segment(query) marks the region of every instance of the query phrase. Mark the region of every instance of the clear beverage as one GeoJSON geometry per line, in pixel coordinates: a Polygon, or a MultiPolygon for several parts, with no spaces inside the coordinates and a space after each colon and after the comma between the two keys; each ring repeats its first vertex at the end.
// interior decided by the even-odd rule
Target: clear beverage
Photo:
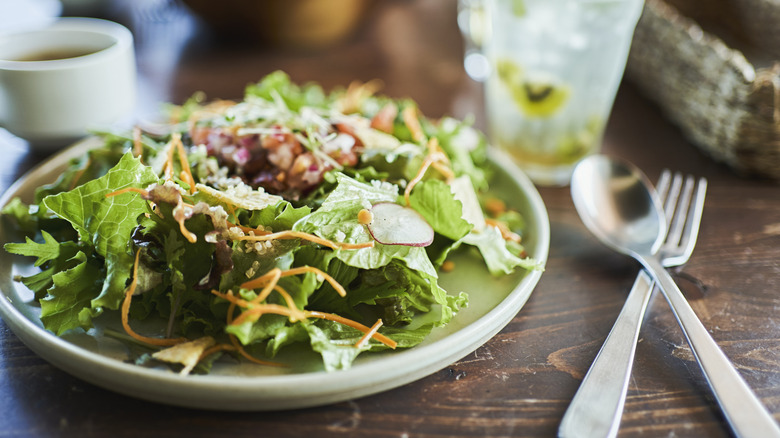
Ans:
{"type": "Polygon", "coordinates": [[[485,0],[486,30],[484,49],[491,66],[490,75],[486,83],[486,106],[491,139],[495,145],[509,152],[533,181],[540,185],[568,185],[573,166],[583,157],[599,150],[605,124],[611,110],[617,88],[622,77],[634,29],[643,8],[644,0],[485,0]]]}

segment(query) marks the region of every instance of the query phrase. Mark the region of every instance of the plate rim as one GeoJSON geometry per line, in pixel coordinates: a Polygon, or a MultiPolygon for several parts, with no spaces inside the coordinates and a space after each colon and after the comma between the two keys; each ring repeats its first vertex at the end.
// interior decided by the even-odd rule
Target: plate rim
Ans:
{"type": "MultiPolygon", "coordinates": [[[[523,307],[542,276],[542,270],[534,270],[526,273],[498,304],[471,323],[431,343],[388,354],[374,362],[353,365],[350,369],[333,372],[320,371],[291,374],[260,376],[196,375],[182,376],[176,373],[141,367],[114,359],[71,343],[42,328],[23,314],[5,291],[0,290],[0,316],[22,342],[46,361],[76,377],[107,389],[137,398],[178,406],[233,411],[261,411],[318,406],[377,393],[407,384],[440,370],[471,353],[504,328],[523,307]],[[133,380],[141,378],[146,385],[134,385],[133,380]],[[372,383],[347,385],[343,383],[366,381],[372,383]],[[199,398],[205,392],[211,396],[206,400],[199,398]],[[414,367],[409,370],[408,363],[415,363],[414,367]]],[[[521,191],[529,207],[523,214],[533,216],[535,245],[530,253],[544,266],[548,259],[550,239],[549,217],[543,201],[535,186],[504,151],[489,147],[488,154],[491,164],[503,171],[521,191]]],[[[0,206],[5,206],[17,193],[27,180],[49,171],[103,143],[96,137],[89,137],[50,157],[17,179],[0,197],[0,206]]]]}

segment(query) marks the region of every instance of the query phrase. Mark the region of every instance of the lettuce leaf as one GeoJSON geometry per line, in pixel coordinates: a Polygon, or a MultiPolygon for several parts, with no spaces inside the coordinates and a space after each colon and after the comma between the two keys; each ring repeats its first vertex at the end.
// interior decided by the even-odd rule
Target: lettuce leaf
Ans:
{"type": "MultiPolygon", "coordinates": [[[[51,184],[40,186],[35,193],[35,203],[39,205],[45,197],[70,190],[80,185],[105,175],[110,169],[114,167],[123,156],[127,146],[124,140],[113,136],[107,137],[103,147],[91,149],[81,157],[73,159],[70,166],[51,184]]],[[[132,142],[128,138],[128,143],[132,142]]]]}
{"type": "Polygon", "coordinates": [[[8,243],[3,247],[10,253],[27,256],[37,257],[33,265],[42,267],[42,271],[27,277],[20,279],[24,285],[34,292],[36,299],[41,299],[46,295],[46,291],[53,285],[53,276],[59,272],[72,268],[78,262],[74,262],[76,254],[82,249],[77,243],[70,241],[59,243],[46,231],[42,230],[43,243],[38,243],[26,236],[26,243],[8,243]]]}
{"type": "MultiPolygon", "coordinates": [[[[295,336],[295,330],[288,332],[288,317],[274,314],[267,314],[254,321],[247,321],[238,325],[231,325],[226,327],[226,332],[235,335],[243,345],[249,345],[273,338],[275,343],[271,350],[271,356],[284,344],[296,340],[301,340],[299,336],[295,336]],[[282,339],[286,335],[293,335],[293,339],[282,339]]],[[[299,277],[287,277],[280,279],[279,285],[292,296],[298,308],[303,308],[307,306],[309,297],[320,284],[315,275],[311,273],[307,273],[299,277]]],[[[249,302],[257,296],[256,292],[242,289],[239,295],[249,302]]],[[[271,294],[266,302],[285,305],[283,300],[276,294],[271,294]]]]}
{"type": "Polygon", "coordinates": [[[91,327],[92,318],[101,313],[101,308],[91,308],[90,304],[101,287],[104,277],[104,273],[100,265],[88,259],[84,252],[79,251],[71,260],[78,263],[71,268],[58,272],[52,276],[53,286],[47,291],[48,295],[40,301],[41,307],[41,320],[46,328],[59,335],[73,328],[81,327],[86,329],[91,327]]]}
{"type": "Polygon", "coordinates": [[[330,99],[326,96],[322,89],[319,85],[313,83],[300,86],[292,82],[287,74],[282,71],[276,71],[264,77],[259,83],[248,85],[245,90],[245,97],[255,97],[270,101],[281,99],[290,110],[298,112],[304,106],[325,108],[330,103],[330,99]]]}
{"type": "Polygon", "coordinates": [[[469,222],[462,218],[463,212],[463,204],[454,197],[449,185],[439,180],[429,180],[416,185],[410,196],[410,206],[424,217],[429,224],[433,227],[434,231],[454,241],[459,240],[471,231],[473,227],[469,222]]]}
{"type": "MultiPolygon", "coordinates": [[[[34,266],[38,267],[49,261],[57,259],[60,255],[62,244],[58,242],[46,231],[42,229],[43,243],[38,243],[26,236],[26,243],[8,243],[3,246],[10,253],[27,256],[36,257],[36,261],[34,262],[34,266]]],[[[74,242],[68,242],[71,246],[75,246],[74,242]]]]}
{"type": "Polygon", "coordinates": [[[133,267],[133,257],[128,248],[132,232],[137,226],[136,218],[141,214],[148,211],[147,203],[137,193],[129,193],[107,198],[107,194],[127,187],[146,188],[149,184],[159,181],[157,175],[128,152],[121,159],[118,164],[101,177],[91,181],[70,191],[48,196],[42,200],[44,206],[60,217],[68,221],[78,233],[81,240],[95,247],[95,251],[105,259],[106,278],[99,295],[91,301],[91,306],[95,309],[105,306],[110,309],[117,309],[123,297],[123,293],[133,267]]]}
{"type": "MultiPolygon", "coordinates": [[[[327,320],[319,320],[312,323],[303,325],[309,336],[312,349],[322,355],[323,363],[327,372],[349,368],[356,357],[365,351],[381,351],[390,348],[383,344],[370,339],[362,348],[354,348],[355,343],[359,341],[363,334],[355,329],[327,320]]],[[[382,326],[378,331],[397,342],[397,349],[414,347],[423,341],[433,328],[433,324],[424,324],[412,329],[382,326]]]]}
{"type": "MultiPolygon", "coordinates": [[[[309,245],[300,247],[295,253],[294,266],[311,266],[326,272],[340,284],[347,287],[358,277],[360,270],[343,262],[337,258],[334,251],[319,249],[314,246],[309,245]]],[[[348,292],[347,298],[340,296],[329,283],[325,282],[309,297],[309,307],[326,312],[335,313],[355,319],[361,316],[353,307],[348,299],[352,292],[348,292]]]]}
{"type": "Polygon", "coordinates": [[[512,253],[508,248],[506,240],[502,237],[501,232],[495,227],[489,226],[478,232],[472,232],[464,237],[461,242],[477,247],[481,254],[487,266],[490,273],[497,276],[499,275],[512,273],[516,267],[532,270],[543,269],[543,266],[537,261],[531,258],[521,258],[512,253]]]}
{"type": "Polygon", "coordinates": [[[57,217],[46,209],[34,204],[30,205],[25,204],[18,198],[13,198],[2,210],[2,223],[0,225],[19,232],[26,237],[32,237],[37,238],[40,234],[40,230],[46,230],[57,240],[62,242],[67,241],[76,240],[77,236],[73,228],[68,222],[57,217]]]}
{"type": "Polygon", "coordinates": [[[3,221],[3,226],[7,223],[11,226],[16,228],[27,236],[33,236],[37,233],[39,226],[38,216],[30,211],[34,209],[37,211],[37,206],[33,207],[29,206],[22,202],[20,198],[16,197],[2,208],[3,221]]]}
{"type": "Polygon", "coordinates": [[[457,175],[468,175],[475,187],[480,191],[488,188],[488,176],[483,166],[487,160],[487,141],[483,134],[471,127],[469,122],[447,117],[442,119],[432,134],[438,138],[440,145],[450,158],[453,169],[457,175]]]}
{"type": "Polygon", "coordinates": [[[255,228],[260,226],[269,227],[275,231],[290,230],[296,222],[311,213],[311,208],[305,206],[298,208],[286,201],[281,201],[275,205],[266,207],[260,210],[256,210],[249,212],[243,212],[240,216],[241,223],[247,226],[255,228]]]}
{"type": "Polygon", "coordinates": [[[330,321],[318,321],[315,323],[304,325],[308,333],[312,349],[321,354],[326,371],[331,371],[348,369],[357,356],[370,348],[367,344],[359,348],[354,347],[362,336],[362,332],[352,328],[330,321]]]}
{"type": "MultiPolygon", "coordinates": [[[[398,198],[397,186],[386,183],[368,184],[359,182],[343,174],[338,174],[338,185],[327,197],[320,208],[311,214],[303,218],[294,225],[293,229],[314,234],[320,237],[338,242],[355,243],[371,242],[373,239],[365,226],[358,222],[357,218],[359,210],[371,208],[373,204],[381,202],[396,202],[398,198]]],[[[336,257],[348,265],[363,269],[375,269],[386,265],[394,259],[404,260],[410,268],[422,271],[434,277],[438,276],[435,269],[423,248],[399,245],[385,245],[375,242],[373,247],[354,250],[336,250],[336,257]]]]}
{"type": "Polygon", "coordinates": [[[449,299],[447,293],[438,286],[436,277],[417,270],[411,269],[402,262],[394,261],[381,268],[361,272],[357,286],[349,292],[347,299],[352,307],[361,304],[366,304],[376,306],[380,309],[380,317],[389,325],[396,325],[400,323],[410,323],[416,314],[432,312],[436,305],[441,306],[440,318],[435,321],[435,325],[442,325],[447,323],[455,312],[466,303],[459,298],[453,301],[449,299]]]}

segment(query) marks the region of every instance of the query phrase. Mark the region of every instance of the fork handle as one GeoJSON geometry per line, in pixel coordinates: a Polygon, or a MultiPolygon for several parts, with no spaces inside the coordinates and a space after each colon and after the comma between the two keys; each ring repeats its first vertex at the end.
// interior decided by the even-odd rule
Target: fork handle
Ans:
{"type": "Polygon", "coordinates": [[[699,364],[728,422],[737,437],[753,438],[780,437],[780,429],[774,419],[734,367],[700,321],[680,290],[669,274],[655,257],[638,257],[638,259],[650,273],[668,301],[699,364]]]}
{"type": "Polygon", "coordinates": [[[623,410],[638,337],[644,314],[652,292],[652,280],[643,269],[637,277],[621,311],[604,343],[587,373],[566,412],[559,427],[558,436],[564,438],[616,437],[618,431],[623,410]]]}

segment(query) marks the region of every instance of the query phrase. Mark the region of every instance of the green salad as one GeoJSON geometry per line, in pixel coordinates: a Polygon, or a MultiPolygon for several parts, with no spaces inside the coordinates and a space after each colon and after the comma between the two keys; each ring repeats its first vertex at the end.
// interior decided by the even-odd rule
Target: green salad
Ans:
{"type": "Polygon", "coordinates": [[[57,334],[90,329],[101,318],[120,316],[123,331],[105,332],[148,349],[135,360],[140,365],[164,363],[182,373],[207,372],[215,359],[246,360],[274,366],[277,353],[291,344],[305,345],[321,355],[326,370],[346,369],[361,352],[414,347],[435,327],[447,324],[469,300],[464,292],[443,290],[438,284],[438,272],[459,268],[446,258],[456,247],[482,254],[486,269],[498,277],[520,269],[543,269],[522,249],[523,217],[487,195],[486,142],[468,123],[448,118],[433,121],[422,116],[414,102],[376,95],[375,83],[357,84],[327,93],[317,84],[295,85],[284,72],[276,72],[247,87],[243,101],[207,101],[198,93],[182,105],[167,107],[170,124],[139,128],[127,133],[100,133],[101,145],[74,161],[54,183],[37,189],[32,205],[14,198],[2,211],[5,226],[12,226],[25,241],[4,245],[7,252],[32,257],[40,272],[16,279],[34,292],[44,328],[57,334]],[[154,330],[141,321],[161,320],[154,330]]]}

